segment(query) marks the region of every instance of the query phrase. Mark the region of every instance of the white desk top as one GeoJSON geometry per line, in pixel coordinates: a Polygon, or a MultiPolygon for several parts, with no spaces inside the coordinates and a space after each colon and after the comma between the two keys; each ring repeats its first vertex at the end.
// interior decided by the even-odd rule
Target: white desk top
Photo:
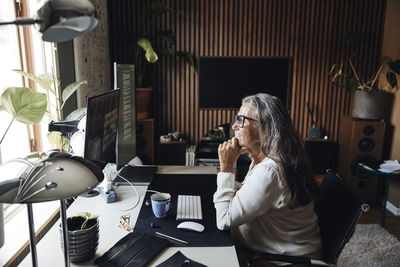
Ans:
{"type": "MultiPolygon", "coordinates": [[[[105,203],[100,195],[93,198],[77,198],[67,211],[67,216],[71,216],[77,212],[87,211],[93,214],[99,215],[99,244],[94,258],[89,261],[75,264],[71,263],[71,266],[94,266],[94,259],[100,256],[109,249],[119,240],[129,232],[118,227],[120,216],[130,212],[132,225],[136,223],[146,190],[148,186],[136,186],[137,191],[141,197],[140,202],[135,208],[128,211],[123,211],[132,207],[136,201],[136,194],[132,193],[132,188],[126,186],[117,188],[118,201],[113,203],[105,203]]],[[[149,266],[155,266],[169,257],[179,250],[188,257],[192,259],[208,266],[239,266],[234,245],[227,247],[170,247],[164,250],[149,266]]],[[[64,266],[64,261],[63,252],[61,248],[61,243],[59,227],[60,219],[49,231],[37,245],[37,250],[38,266],[64,266]]],[[[216,173],[215,167],[209,166],[159,166],[157,173],[168,174],[205,174],[216,173]]],[[[31,266],[31,255],[29,254],[19,266],[31,266]]]]}

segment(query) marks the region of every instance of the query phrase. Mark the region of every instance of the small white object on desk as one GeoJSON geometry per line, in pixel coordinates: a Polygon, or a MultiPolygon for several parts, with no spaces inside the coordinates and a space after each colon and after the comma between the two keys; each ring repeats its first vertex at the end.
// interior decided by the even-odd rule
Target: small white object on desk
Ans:
{"type": "Polygon", "coordinates": [[[204,231],[205,227],[201,224],[196,222],[189,221],[185,221],[177,225],[177,228],[180,229],[187,230],[191,231],[200,232],[204,231]]]}
{"type": "Polygon", "coordinates": [[[380,166],[380,167],[379,171],[389,173],[400,170],[400,165],[398,161],[396,160],[387,160],[385,161],[380,166]]]}

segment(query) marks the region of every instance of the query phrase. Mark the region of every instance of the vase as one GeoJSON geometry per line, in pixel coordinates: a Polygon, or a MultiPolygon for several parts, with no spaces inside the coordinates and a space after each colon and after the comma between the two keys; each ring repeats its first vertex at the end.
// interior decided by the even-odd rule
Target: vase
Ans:
{"type": "MultiPolygon", "coordinates": [[[[99,223],[98,219],[89,219],[87,224],[84,229],[79,229],[84,221],[84,218],[80,217],[68,217],[67,220],[67,229],[69,258],[71,262],[79,262],[86,261],[94,257],[98,246],[99,238],[99,223]]],[[[61,239],[61,245],[63,249],[63,242],[62,229],[61,224],[59,227],[61,239]]]]}
{"type": "Polygon", "coordinates": [[[149,106],[151,97],[152,87],[145,87],[143,88],[136,88],[136,92],[137,118],[138,120],[142,119],[146,119],[149,118],[149,106]]]}
{"type": "Polygon", "coordinates": [[[370,92],[366,91],[356,90],[354,96],[353,106],[352,113],[352,117],[357,119],[374,120],[379,120],[384,118],[386,113],[388,103],[388,93],[381,91],[372,91],[370,92]]]}

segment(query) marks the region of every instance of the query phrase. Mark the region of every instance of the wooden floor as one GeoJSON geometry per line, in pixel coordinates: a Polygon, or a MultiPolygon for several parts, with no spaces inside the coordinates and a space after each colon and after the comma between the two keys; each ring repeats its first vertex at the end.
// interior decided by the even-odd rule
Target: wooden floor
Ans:
{"type": "MultiPolygon", "coordinates": [[[[393,235],[399,240],[400,240],[400,216],[394,216],[390,211],[386,210],[385,221],[384,227],[387,231],[393,235]]],[[[381,220],[382,210],[380,209],[375,208],[371,208],[368,212],[363,214],[360,219],[358,223],[367,224],[381,224],[381,220]]]]}

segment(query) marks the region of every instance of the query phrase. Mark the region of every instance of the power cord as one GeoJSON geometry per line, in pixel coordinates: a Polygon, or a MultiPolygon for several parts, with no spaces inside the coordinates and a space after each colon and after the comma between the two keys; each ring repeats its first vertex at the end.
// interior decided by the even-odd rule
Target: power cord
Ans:
{"type": "Polygon", "coordinates": [[[119,211],[128,211],[135,208],[138,204],[140,201],[140,196],[133,184],[128,180],[124,177],[120,175],[120,173],[122,169],[122,167],[120,171],[119,171],[117,176],[118,176],[128,183],[133,189],[133,190],[135,193],[137,197],[136,196],[136,201],[134,205],[130,208],[122,210],[119,211]]]}
{"type": "MultiPolygon", "coordinates": [[[[118,176],[130,185],[131,188],[132,186],[134,193],[135,191],[136,196],[137,196],[135,204],[130,208],[122,210],[119,211],[128,211],[135,208],[139,203],[140,201],[140,196],[133,184],[127,179],[120,174],[123,168],[121,168],[118,173],[117,176],[118,176]]],[[[146,192],[160,193],[159,191],[151,190],[146,190],[146,192]]]]}

